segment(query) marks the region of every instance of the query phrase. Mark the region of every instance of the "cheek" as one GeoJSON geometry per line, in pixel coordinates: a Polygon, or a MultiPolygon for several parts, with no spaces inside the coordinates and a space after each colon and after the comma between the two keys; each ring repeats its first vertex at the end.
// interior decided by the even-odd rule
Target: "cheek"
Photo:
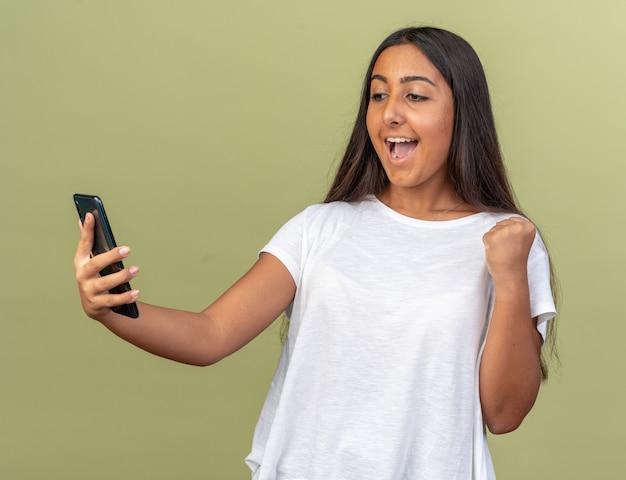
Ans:
{"type": "Polygon", "coordinates": [[[453,128],[453,119],[448,116],[441,116],[437,117],[433,117],[426,121],[421,121],[421,130],[424,139],[427,135],[433,142],[433,146],[436,145],[439,150],[448,150],[451,144],[453,128]]]}
{"type": "Polygon", "coordinates": [[[374,116],[369,113],[369,110],[366,116],[366,126],[369,138],[373,146],[379,157],[383,154],[384,149],[386,149],[386,145],[380,140],[379,135],[379,124],[376,120],[374,116]]]}
{"type": "Polygon", "coordinates": [[[443,140],[446,144],[446,150],[449,151],[452,142],[452,138],[454,129],[454,109],[452,103],[447,110],[445,115],[443,115],[441,125],[440,127],[441,129],[443,140]]]}
{"type": "Polygon", "coordinates": [[[441,127],[441,139],[442,145],[445,149],[447,155],[451,147],[453,131],[454,123],[452,118],[448,118],[445,122],[442,123],[441,127]]]}

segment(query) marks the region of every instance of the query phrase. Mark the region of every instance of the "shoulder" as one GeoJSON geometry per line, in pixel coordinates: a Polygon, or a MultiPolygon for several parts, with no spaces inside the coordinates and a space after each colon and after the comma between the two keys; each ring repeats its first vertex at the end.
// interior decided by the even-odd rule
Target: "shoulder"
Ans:
{"type": "Polygon", "coordinates": [[[290,220],[282,229],[290,232],[290,234],[302,237],[305,244],[320,242],[324,243],[332,238],[342,237],[349,232],[359,228],[360,224],[367,223],[364,219],[368,218],[368,202],[346,202],[338,201],[334,202],[315,204],[308,207],[290,220]]]}
{"type": "Polygon", "coordinates": [[[517,223],[526,225],[534,227],[534,223],[528,218],[523,215],[518,213],[508,212],[483,212],[483,217],[487,231],[489,230],[501,222],[502,222],[503,226],[508,220],[517,220],[516,224],[517,223]],[[523,220],[523,222],[519,222],[519,220],[523,220]]]}
{"type": "Polygon", "coordinates": [[[307,207],[291,218],[282,226],[278,233],[287,232],[293,235],[305,235],[309,232],[316,231],[320,231],[336,225],[344,225],[349,222],[349,218],[356,212],[354,204],[339,201],[337,202],[313,204],[307,207]]]}
{"type": "Polygon", "coordinates": [[[357,202],[350,202],[338,201],[327,203],[314,204],[308,207],[302,212],[299,215],[305,223],[310,224],[333,222],[344,222],[361,214],[368,208],[368,200],[364,200],[357,202]]]}

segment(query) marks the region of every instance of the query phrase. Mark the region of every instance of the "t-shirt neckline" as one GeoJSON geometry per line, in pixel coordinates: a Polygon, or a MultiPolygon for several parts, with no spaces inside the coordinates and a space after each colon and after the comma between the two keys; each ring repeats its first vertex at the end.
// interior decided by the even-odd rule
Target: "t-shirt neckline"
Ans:
{"type": "Polygon", "coordinates": [[[455,219],[445,220],[428,220],[413,218],[398,212],[385,204],[374,195],[367,195],[366,200],[371,202],[380,210],[390,217],[407,224],[426,226],[437,228],[442,228],[452,226],[456,226],[469,223],[488,214],[485,212],[479,212],[455,219]]]}

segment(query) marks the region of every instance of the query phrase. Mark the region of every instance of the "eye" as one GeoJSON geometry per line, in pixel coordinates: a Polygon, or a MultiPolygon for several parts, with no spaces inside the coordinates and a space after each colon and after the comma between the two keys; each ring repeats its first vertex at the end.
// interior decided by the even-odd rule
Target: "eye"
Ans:
{"type": "Polygon", "coordinates": [[[376,92],[377,93],[372,93],[370,96],[371,101],[381,101],[388,96],[384,93],[376,92]]]}
{"type": "Polygon", "coordinates": [[[417,94],[413,93],[410,93],[406,95],[408,99],[413,102],[420,102],[428,99],[427,98],[427,97],[417,94]]]}

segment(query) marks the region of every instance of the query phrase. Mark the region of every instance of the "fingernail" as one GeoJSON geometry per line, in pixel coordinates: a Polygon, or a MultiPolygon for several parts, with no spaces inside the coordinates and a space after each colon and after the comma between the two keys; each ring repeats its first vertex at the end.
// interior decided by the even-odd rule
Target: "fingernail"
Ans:
{"type": "Polygon", "coordinates": [[[127,256],[130,252],[130,248],[126,247],[121,247],[119,250],[119,254],[122,256],[127,256]]]}
{"type": "Polygon", "coordinates": [[[130,293],[132,298],[134,299],[138,298],[140,294],[139,290],[132,290],[130,293]]]}
{"type": "Polygon", "coordinates": [[[131,266],[129,269],[129,273],[133,276],[137,275],[139,268],[136,266],[131,266]]]}

